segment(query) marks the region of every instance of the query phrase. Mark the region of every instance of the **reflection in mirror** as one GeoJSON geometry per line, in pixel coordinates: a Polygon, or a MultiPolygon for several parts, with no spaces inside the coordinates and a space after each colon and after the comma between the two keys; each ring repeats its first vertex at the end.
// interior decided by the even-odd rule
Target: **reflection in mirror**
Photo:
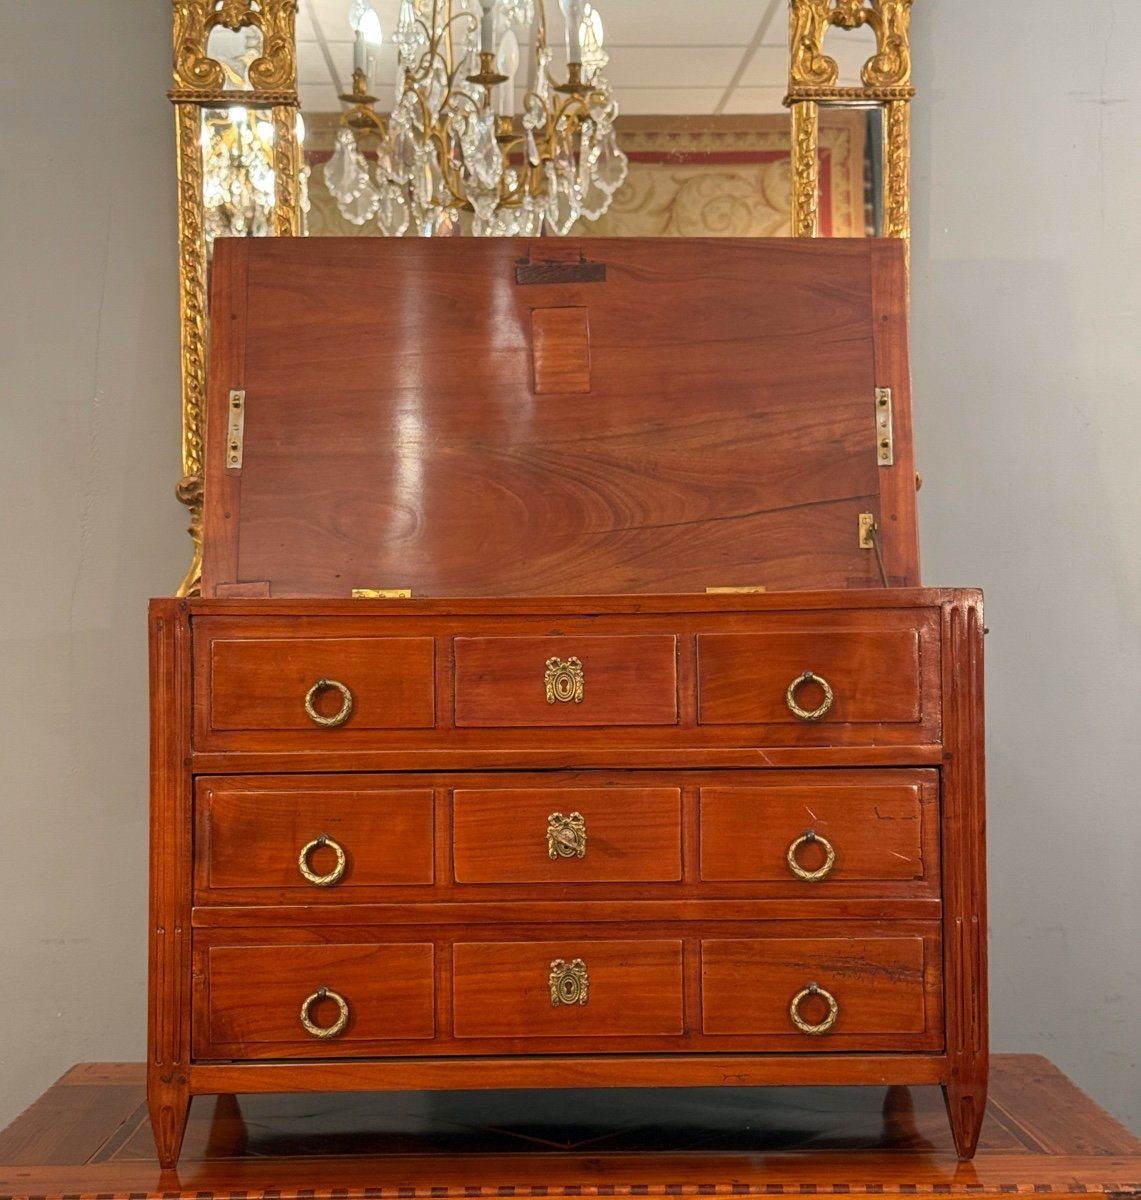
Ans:
{"type": "MultiPolygon", "coordinates": [[[[788,81],[788,0],[706,0],[697,16],[691,0],[592,0],[577,26],[584,60],[602,56],[618,111],[612,144],[596,138],[591,151],[611,163],[613,194],[568,225],[571,233],[612,236],[781,236],[790,233],[789,118],[782,104],[788,81]]],[[[382,236],[383,230],[417,232],[413,192],[392,187],[391,168],[409,149],[395,144],[390,116],[399,99],[398,66],[411,14],[422,13],[420,40],[424,41],[433,0],[310,0],[298,13],[298,75],[306,128],[304,159],[310,170],[310,234],[382,236]],[[353,27],[364,9],[377,15],[366,37],[353,27]],[[361,95],[377,100],[364,107],[361,95]]],[[[525,94],[535,90],[537,25],[504,21],[504,16],[540,16],[541,5],[522,0],[486,0],[492,19],[492,72],[509,77],[518,51],[514,88],[507,82],[493,85],[498,137],[509,109],[514,108],[505,173],[525,173],[530,151],[523,122],[525,94]]],[[[823,204],[830,232],[852,235],[865,231],[863,162],[868,140],[861,124],[845,111],[824,116],[824,154],[836,156],[835,184],[823,204]]],[[[548,0],[544,14],[547,62],[557,84],[569,80],[566,13],[573,1],[548,0]]],[[[465,56],[478,67],[485,21],[483,0],[468,0],[451,48],[455,62],[465,56]]],[[[460,137],[419,166],[435,192],[451,163],[471,176],[460,137]]],[[[556,166],[573,163],[576,184],[583,180],[580,140],[550,151],[556,166]]],[[[456,220],[436,218],[432,233],[471,232],[479,214],[459,211],[456,220]]],[[[564,190],[562,207],[541,222],[545,231],[568,229],[564,190]]],[[[519,216],[518,231],[537,231],[533,213],[530,224],[519,216]]]]}
{"type": "MultiPolygon", "coordinates": [[[[854,102],[820,102],[820,232],[822,236],[884,236],[883,152],[885,131],[883,106],[877,103],[854,102]],[[853,212],[853,219],[845,231],[837,227],[833,216],[838,212],[853,212]],[[856,188],[862,196],[862,218],[855,216],[855,195],[849,199],[844,189],[856,188]],[[830,130],[845,128],[849,136],[838,141],[830,130]]],[[[824,41],[824,53],[835,60],[839,69],[836,85],[839,89],[862,87],[861,73],[865,63],[877,53],[876,34],[868,24],[851,30],[830,27],[824,41]]]]}
{"type": "Polygon", "coordinates": [[[203,194],[204,224],[208,245],[218,236],[268,236],[271,232],[276,183],[273,165],[273,125],[268,113],[235,105],[228,108],[201,108],[201,140],[203,156],[203,194]]]}

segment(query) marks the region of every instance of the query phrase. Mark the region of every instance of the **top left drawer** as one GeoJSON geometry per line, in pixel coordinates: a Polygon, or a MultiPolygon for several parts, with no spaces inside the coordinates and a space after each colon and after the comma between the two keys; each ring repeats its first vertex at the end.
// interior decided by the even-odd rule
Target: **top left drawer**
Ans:
{"type": "Polygon", "coordinates": [[[200,746],[219,736],[229,744],[234,736],[257,734],[259,744],[266,735],[283,734],[288,744],[336,735],[340,731],[370,731],[432,728],[435,724],[434,641],[431,637],[230,637],[218,632],[198,648],[195,686],[196,734],[200,746]]]}

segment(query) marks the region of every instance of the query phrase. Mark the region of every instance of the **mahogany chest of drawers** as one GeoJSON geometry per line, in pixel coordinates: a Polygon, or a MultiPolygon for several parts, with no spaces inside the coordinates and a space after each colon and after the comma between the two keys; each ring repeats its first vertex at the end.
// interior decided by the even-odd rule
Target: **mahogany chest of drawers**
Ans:
{"type": "Polygon", "coordinates": [[[980,607],[976,592],[898,591],[545,602],[394,601],[380,610],[357,602],[155,601],[151,611],[156,755],[152,1106],[164,1162],[175,1160],[189,1094],[264,1090],[889,1082],[943,1084],[960,1150],[970,1154],[981,1118],[985,1059],[980,607]]]}
{"type": "Polygon", "coordinates": [[[875,243],[494,243],[449,246],[403,238],[390,243],[262,241],[215,248],[202,599],[152,602],[153,727],[150,1105],[161,1163],[175,1163],[192,1094],[379,1089],[899,1083],[943,1085],[959,1152],[972,1154],[984,1108],[986,1063],[981,600],[976,592],[919,589],[901,247],[875,243]]]}

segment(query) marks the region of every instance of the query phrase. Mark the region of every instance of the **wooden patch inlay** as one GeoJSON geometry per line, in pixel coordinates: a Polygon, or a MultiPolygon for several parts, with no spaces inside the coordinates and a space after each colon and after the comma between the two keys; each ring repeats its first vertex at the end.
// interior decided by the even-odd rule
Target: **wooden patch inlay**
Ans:
{"type": "Polygon", "coordinates": [[[534,370],[534,390],[537,395],[561,393],[582,394],[591,392],[590,339],[588,309],[584,307],[561,307],[532,310],[532,346],[534,370]]]}

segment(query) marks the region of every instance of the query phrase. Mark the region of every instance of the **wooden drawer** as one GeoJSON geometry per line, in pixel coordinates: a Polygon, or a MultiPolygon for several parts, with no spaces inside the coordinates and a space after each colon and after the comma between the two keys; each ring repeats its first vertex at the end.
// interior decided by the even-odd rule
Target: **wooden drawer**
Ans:
{"type": "Polygon", "coordinates": [[[706,786],[700,788],[700,878],[705,881],[780,882],[802,887],[805,895],[826,895],[830,889],[852,882],[925,882],[934,895],[939,887],[938,774],[932,769],[877,774],[877,782],[864,782],[858,773],[849,773],[840,781],[772,784],[763,779],[747,786],[706,786]]]}
{"type": "MultiPolygon", "coordinates": [[[[283,778],[251,781],[227,778],[198,780],[196,789],[195,884],[201,902],[233,902],[232,893],[270,888],[280,900],[295,903],[338,903],[364,888],[432,884],[434,880],[434,796],[431,788],[389,789],[343,786],[334,781],[312,784],[283,778]]],[[[240,903],[253,898],[241,894],[240,903]]]]}
{"type": "Polygon", "coordinates": [[[781,937],[701,941],[701,984],[703,1031],[707,1035],[787,1036],[799,1050],[858,1049],[862,1039],[874,1047],[876,1038],[910,1035],[929,1038],[924,1044],[935,1050],[942,1045],[938,933],[934,931],[907,936],[781,937]],[[798,1028],[789,1009],[798,995],[797,1014],[806,1025],[825,1027],[814,1033],[798,1028]],[[835,1000],[835,1013],[831,1014],[828,994],[835,1000]]]}
{"type": "Polygon", "coordinates": [[[265,944],[200,944],[195,952],[194,1009],[194,1054],[199,1058],[345,1057],[381,1053],[382,1043],[434,1037],[434,951],[431,943],[384,943],[300,944],[288,940],[265,944]],[[319,1037],[305,1028],[302,1019],[303,1014],[320,1029],[334,1027],[343,1011],[348,1013],[344,1028],[333,1037],[319,1037]]]}
{"type": "Polygon", "coordinates": [[[455,880],[459,883],[547,883],[569,884],[595,882],[678,881],[681,877],[681,791],[677,787],[533,788],[521,789],[457,789],[453,794],[455,880]]]}
{"type": "Polygon", "coordinates": [[[455,639],[455,722],[458,727],[501,727],[673,725],[678,721],[676,636],[657,633],[605,636],[527,637],[460,637],[455,639]],[[574,684],[581,668],[581,688],[576,692],[574,684]]]}
{"type": "Polygon", "coordinates": [[[561,1039],[565,1051],[573,1052],[575,1039],[679,1035],[684,1032],[681,940],[624,940],[598,941],[582,938],[565,941],[457,943],[453,948],[454,1031],[457,1038],[561,1039]],[[552,974],[563,967],[572,972],[580,961],[586,976],[586,1002],[552,1002],[552,974]]]}
{"type": "MultiPolygon", "coordinates": [[[[920,631],[909,627],[890,629],[858,629],[824,628],[819,630],[700,634],[697,639],[698,677],[698,719],[700,724],[766,724],[804,727],[808,726],[921,724],[924,716],[924,686],[920,631]],[[795,714],[790,704],[790,686],[793,702],[806,714],[821,713],[815,720],[795,714]]],[[[932,662],[928,669],[937,670],[938,662],[932,662]]]]}
{"type": "Polygon", "coordinates": [[[333,744],[340,729],[354,731],[431,728],[435,723],[433,637],[336,637],[330,636],[237,638],[220,636],[210,639],[206,677],[197,676],[199,735],[268,731],[321,736],[333,744]],[[336,722],[351,704],[351,711],[337,724],[323,725],[319,719],[336,722]],[[307,697],[316,717],[307,711],[307,697]]]}

